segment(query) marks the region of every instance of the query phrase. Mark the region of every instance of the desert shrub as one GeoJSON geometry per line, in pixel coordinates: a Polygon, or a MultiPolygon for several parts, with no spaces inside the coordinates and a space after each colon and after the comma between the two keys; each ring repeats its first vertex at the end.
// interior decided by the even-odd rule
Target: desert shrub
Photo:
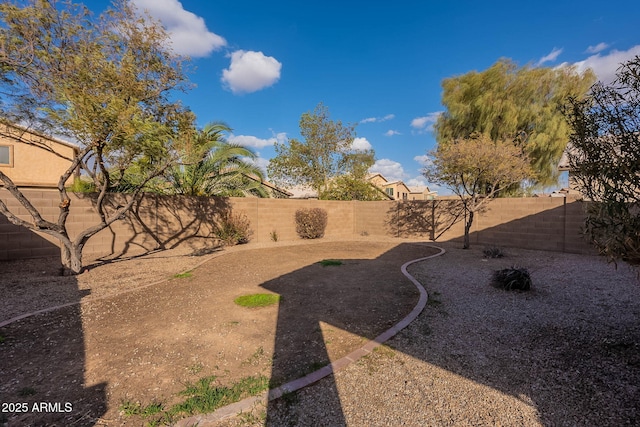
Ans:
{"type": "Polygon", "coordinates": [[[506,269],[498,270],[494,272],[492,282],[493,286],[507,290],[521,290],[525,291],[530,290],[532,283],[530,276],[530,274],[526,268],[511,267],[506,269]]]}
{"type": "Polygon", "coordinates": [[[583,231],[602,255],[606,256],[610,262],[621,259],[632,264],[640,264],[640,202],[630,203],[624,201],[610,200],[603,202],[592,202],[587,205],[587,217],[583,231]]]}
{"type": "Polygon", "coordinates": [[[612,82],[607,84],[600,82],[593,84],[586,99],[570,99],[569,107],[565,112],[572,130],[567,151],[572,185],[589,201],[584,233],[609,261],[623,260],[640,265],[640,67],[640,55],[620,65],[612,82]]]}
{"type": "Polygon", "coordinates": [[[238,213],[223,213],[215,225],[214,233],[216,237],[223,241],[227,245],[243,244],[248,242],[252,232],[250,229],[250,222],[246,216],[246,215],[238,213]]]}
{"type": "Polygon", "coordinates": [[[323,237],[327,223],[328,216],[326,210],[319,208],[313,208],[309,209],[300,209],[295,212],[296,231],[301,238],[306,239],[313,239],[323,237]]]}
{"type": "Polygon", "coordinates": [[[483,253],[486,258],[501,258],[505,256],[503,249],[499,247],[495,246],[488,246],[483,249],[483,253]]]}

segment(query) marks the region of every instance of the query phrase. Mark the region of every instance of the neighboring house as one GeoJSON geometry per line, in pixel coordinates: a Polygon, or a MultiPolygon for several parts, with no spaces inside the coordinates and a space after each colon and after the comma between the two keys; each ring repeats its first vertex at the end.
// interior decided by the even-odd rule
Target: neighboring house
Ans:
{"type": "MultiPolygon", "coordinates": [[[[0,171],[10,178],[16,186],[23,187],[56,188],[61,176],[70,165],[72,160],[79,152],[79,148],[73,144],[16,126],[0,123],[0,171]]],[[[72,183],[75,177],[80,176],[77,170],[67,181],[68,186],[72,183]]]]}
{"type": "Polygon", "coordinates": [[[409,194],[411,191],[406,184],[402,181],[394,181],[392,182],[387,182],[384,186],[383,191],[389,196],[396,200],[409,200],[409,194]]]}
{"type": "MultiPolygon", "coordinates": [[[[410,189],[403,181],[388,181],[381,173],[376,173],[371,175],[367,176],[367,180],[381,191],[388,200],[431,200],[435,198],[437,193],[431,190],[427,187],[410,189]]],[[[292,193],[291,198],[301,198],[306,199],[318,197],[317,192],[309,187],[301,186],[295,186],[287,189],[292,193]]]]}
{"type": "Polygon", "coordinates": [[[317,191],[309,187],[300,185],[296,185],[288,188],[287,191],[291,194],[290,198],[299,199],[317,199],[318,197],[317,191]]]}
{"type": "Polygon", "coordinates": [[[431,191],[428,187],[421,189],[416,188],[411,189],[402,181],[395,181],[389,182],[380,172],[372,175],[367,178],[372,184],[380,189],[392,200],[428,200],[432,199],[436,196],[436,192],[431,191]]]}
{"type": "Polygon", "coordinates": [[[567,176],[568,188],[563,188],[550,194],[551,197],[564,197],[569,195],[572,196],[581,196],[582,194],[577,188],[576,184],[572,176],[571,172],[572,172],[569,161],[569,154],[572,149],[570,144],[568,144],[563,153],[559,162],[558,167],[558,171],[561,173],[566,172],[567,176]]]}
{"type": "Polygon", "coordinates": [[[409,200],[433,200],[437,196],[437,192],[430,190],[428,186],[423,188],[413,188],[409,194],[409,200]]]}

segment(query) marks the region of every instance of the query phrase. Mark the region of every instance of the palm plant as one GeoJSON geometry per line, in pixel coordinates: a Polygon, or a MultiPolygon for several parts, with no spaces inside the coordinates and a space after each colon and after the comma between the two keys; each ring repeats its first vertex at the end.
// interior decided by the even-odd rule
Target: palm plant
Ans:
{"type": "Polygon", "coordinates": [[[244,146],[227,142],[223,135],[231,129],[223,123],[214,122],[186,137],[183,146],[181,156],[182,162],[167,171],[166,178],[169,185],[168,192],[175,194],[198,196],[243,196],[247,194],[252,194],[261,197],[268,197],[268,192],[262,184],[264,174],[261,169],[251,162],[258,157],[252,150],[244,146]]]}

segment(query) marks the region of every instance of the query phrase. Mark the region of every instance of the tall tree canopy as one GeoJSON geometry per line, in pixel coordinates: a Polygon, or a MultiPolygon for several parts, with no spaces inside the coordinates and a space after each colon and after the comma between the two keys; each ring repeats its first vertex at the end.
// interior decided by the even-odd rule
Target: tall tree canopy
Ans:
{"type": "Polygon", "coordinates": [[[530,178],[532,173],[527,156],[510,141],[499,140],[494,142],[487,135],[475,134],[469,138],[457,140],[453,143],[438,146],[437,150],[431,152],[432,163],[423,171],[426,178],[431,182],[443,185],[451,189],[461,200],[466,216],[464,243],[464,249],[469,248],[470,244],[469,235],[475,213],[479,211],[497,194],[500,189],[530,178]]]}
{"type": "Polygon", "coordinates": [[[354,149],[352,145],[355,138],[355,128],[351,125],[343,125],[341,121],[331,121],[327,107],[320,102],[313,111],[302,114],[299,124],[301,134],[304,140],[292,139],[285,143],[275,143],[276,156],[270,162],[267,169],[270,179],[280,185],[305,185],[317,191],[321,197],[330,187],[331,180],[339,176],[349,175],[359,180],[364,180],[367,170],[374,164],[374,153],[373,149],[363,150],[354,149]]]}
{"type": "MultiPolygon", "coordinates": [[[[29,221],[19,218],[0,201],[0,210],[12,223],[55,236],[62,244],[62,263],[69,270],[76,273],[82,270],[82,249],[89,238],[112,223],[131,207],[148,181],[163,173],[171,164],[182,134],[193,127],[194,116],[169,97],[173,90],[184,88],[183,59],[168,50],[167,34],[157,22],[139,16],[125,0],[115,1],[113,7],[96,19],[86,8],[68,1],[44,0],[17,0],[0,2],[0,117],[9,122],[17,123],[25,127],[70,137],[80,145],[79,155],[71,159],[69,168],[62,172],[58,185],[60,196],[59,215],[56,223],[45,219],[5,174],[0,171],[0,180],[33,218],[29,221]],[[101,220],[98,224],[82,231],[72,239],[65,228],[71,202],[64,185],[77,167],[81,169],[92,178],[98,194],[96,205],[101,220]],[[143,176],[133,190],[129,204],[110,211],[104,201],[107,194],[133,166],[143,176]]],[[[7,133],[7,137],[20,139],[19,135],[7,133]]]]}
{"type": "Polygon", "coordinates": [[[533,182],[543,187],[557,182],[558,175],[557,166],[568,141],[570,128],[560,108],[571,98],[582,99],[596,79],[590,70],[580,75],[571,67],[550,68],[526,66],[520,67],[510,60],[502,59],[485,71],[479,72],[474,71],[460,76],[445,79],[442,84],[443,89],[442,102],[446,109],[440,116],[435,126],[436,138],[439,146],[447,145],[460,138],[467,138],[478,133],[487,135],[491,141],[506,140],[521,147],[529,157],[534,174],[533,182]]]}
{"type": "Polygon", "coordinates": [[[588,98],[584,100],[575,99],[567,111],[567,116],[572,126],[569,151],[570,180],[589,201],[585,231],[601,252],[611,260],[620,259],[640,263],[640,55],[618,68],[616,80],[608,85],[598,83],[594,85],[588,98]]]}

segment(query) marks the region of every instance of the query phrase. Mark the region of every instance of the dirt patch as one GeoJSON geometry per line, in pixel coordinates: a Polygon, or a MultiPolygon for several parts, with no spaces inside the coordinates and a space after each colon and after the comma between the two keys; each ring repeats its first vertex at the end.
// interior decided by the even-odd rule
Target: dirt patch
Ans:
{"type": "Polygon", "coordinates": [[[301,376],[351,352],[404,317],[418,301],[417,290],[399,271],[405,261],[433,254],[438,251],[416,243],[366,242],[335,242],[234,251],[216,255],[184,277],[174,277],[153,286],[109,296],[148,282],[150,271],[163,278],[199,265],[204,259],[177,253],[166,253],[96,267],[74,278],[57,277],[55,263],[36,261],[4,264],[0,278],[8,297],[3,304],[0,322],[29,310],[78,301],[82,303],[14,322],[0,329],[3,364],[0,374],[0,402],[12,405],[2,412],[11,425],[143,425],[141,418],[124,416],[120,408],[123,403],[162,403],[166,408],[185,398],[177,396],[186,384],[204,377],[217,376],[216,384],[229,385],[248,375],[265,375],[272,387],[301,376]],[[279,305],[254,309],[239,307],[232,302],[237,296],[260,292],[281,294],[279,305]],[[341,259],[342,265],[321,266],[322,259],[341,259]]]}

